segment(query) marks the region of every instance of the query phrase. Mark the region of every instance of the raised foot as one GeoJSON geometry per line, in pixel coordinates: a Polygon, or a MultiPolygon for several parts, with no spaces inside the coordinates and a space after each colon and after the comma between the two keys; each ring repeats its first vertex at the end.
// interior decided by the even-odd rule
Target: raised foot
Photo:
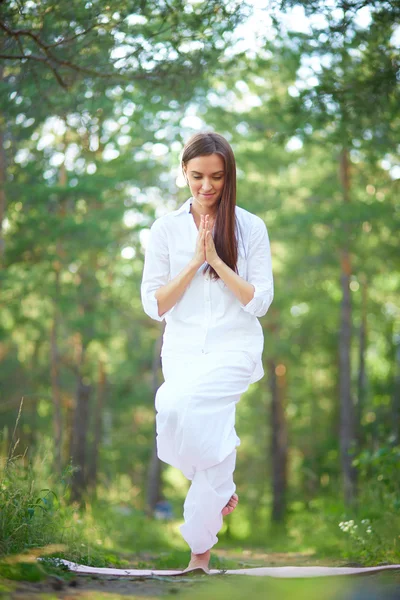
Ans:
{"type": "Polygon", "coordinates": [[[231,513],[236,507],[238,503],[239,499],[238,494],[234,493],[227,504],[222,510],[222,515],[225,516],[231,513]]]}

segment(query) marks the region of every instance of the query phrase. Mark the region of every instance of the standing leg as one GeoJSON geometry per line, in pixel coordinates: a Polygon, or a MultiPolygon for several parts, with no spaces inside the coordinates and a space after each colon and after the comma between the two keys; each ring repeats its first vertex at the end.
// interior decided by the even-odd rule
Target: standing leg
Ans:
{"type": "Polygon", "coordinates": [[[196,470],[184,504],[184,518],[185,522],[180,528],[183,537],[190,547],[193,553],[199,554],[208,550],[218,542],[216,533],[221,529],[223,521],[222,510],[236,489],[233,478],[236,460],[236,448],[219,464],[204,470],[196,470]]]}

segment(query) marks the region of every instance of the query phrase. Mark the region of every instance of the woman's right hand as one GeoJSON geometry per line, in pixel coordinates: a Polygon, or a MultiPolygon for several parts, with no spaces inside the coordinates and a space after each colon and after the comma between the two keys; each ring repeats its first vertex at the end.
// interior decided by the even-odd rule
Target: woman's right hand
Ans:
{"type": "Polygon", "coordinates": [[[206,260],[205,251],[205,219],[204,215],[201,215],[200,225],[196,242],[195,254],[194,252],[193,262],[199,267],[204,264],[206,260]]]}

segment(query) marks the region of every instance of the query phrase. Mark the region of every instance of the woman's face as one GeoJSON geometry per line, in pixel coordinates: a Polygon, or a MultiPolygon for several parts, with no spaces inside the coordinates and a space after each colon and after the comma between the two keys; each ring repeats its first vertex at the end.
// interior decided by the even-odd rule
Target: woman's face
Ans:
{"type": "Polygon", "coordinates": [[[184,168],[192,195],[198,203],[206,209],[214,208],[218,205],[224,185],[225,179],[225,170],[223,157],[218,154],[210,154],[212,155],[199,156],[189,160],[184,168]]]}

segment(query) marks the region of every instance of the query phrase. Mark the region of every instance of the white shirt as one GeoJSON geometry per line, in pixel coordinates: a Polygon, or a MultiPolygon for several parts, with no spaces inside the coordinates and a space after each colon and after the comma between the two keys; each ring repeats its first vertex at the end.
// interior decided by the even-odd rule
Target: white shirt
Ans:
{"type": "Polygon", "coordinates": [[[180,208],[156,219],[151,227],[145,258],[141,288],[141,297],[144,310],[148,316],[158,321],[165,320],[166,324],[163,336],[161,355],[181,353],[205,353],[217,351],[242,350],[247,352],[253,357],[255,366],[252,382],[257,381],[264,375],[261,359],[264,343],[263,331],[258,318],[266,314],[273,300],[274,290],[269,237],[265,223],[261,218],[236,205],[235,209],[238,229],[238,274],[255,287],[254,298],[244,306],[220,278],[215,282],[208,274],[203,276],[205,262],[198,270],[179,301],[169,310],[159,317],[155,291],[180,273],[193,257],[198,231],[190,209],[193,198],[189,197],[180,208]]]}

